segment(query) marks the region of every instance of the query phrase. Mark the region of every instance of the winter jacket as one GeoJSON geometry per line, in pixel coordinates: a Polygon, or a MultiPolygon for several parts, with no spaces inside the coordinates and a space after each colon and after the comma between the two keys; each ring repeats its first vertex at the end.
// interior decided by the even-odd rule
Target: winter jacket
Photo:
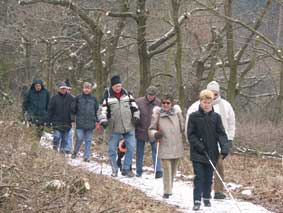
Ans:
{"type": "Polygon", "coordinates": [[[109,121],[109,125],[108,125],[111,133],[126,133],[132,131],[134,131],[135,128],[133,123],[132,122],[132,117],[136,117],[134,118],[138,119],[140,118],[140,113],[138,109],[138,107],[132,95],[128,93],[124,88],[121,92],[122,94],[119,100],[114,95],[114,91],[110,88],[105,91],[105,92],[101,102],[102,103],[99,110],[98,117],[98,118],[100,122],[101,123],[105,121],[109,121]]]}
{"type": "MultiPolygon", "coordinates": [[[[220,96],[215,100],[213,102],[213,107],[215,112],[219,114],[220,114],[222,122],[223,125],[228,138],[228,140],[233,140],[235,135],[235,114],[233,109],[230,103],[224,99],[223,100],[220,96]]],[[[189,107],[189,108],[186,115],[186,132],[188,127],[187,128],[188,121],[190,114],[196,111],[198,111],[200,103],[201,102],[197,101],[189,107]]]]}
{"type": "Polygon", "coordinates": [[[48,114],[49,122],[51,122],[54,129],[57,130],[64,132],[69,131],[71,127],[71,122],[75,121],[74,120],[73,112],[72,110],[72,106],[74,106],[74,97],[69,94],[62,95],[62,94],[58,92],[57,94],[52,97],[48,108],[48,114]]]}
{"type": "Polygon", "coordinates": [[[31,122],[43,123],[47,121],[47,113],[50,96],[50,95],[49,91],[45,88],[42,81],[40,80],[34,80],[30,88],[24,95],[24,99],[22,107],[23,108],[23,112],[27,112],[28,120],[33,121],[31,122]],[[34,86],[36,85],[34,84],[39,84],[43,87],[40,91],[36,91],[34,86]]]}
{"type": "Polygon", "coordinates": [[[229,152],[229,148],[227,136],[223,127],[220,115],[212,110],[208,113],[206,113],[199,107],[198,111],[192,113],[189,117],[187,135],[189,141],[190,147],[190,156],[191,160],[204,163],[210,163],[204,153],[206,151],[214,164],[217,162],[219,156],[218,143],[219,143],[221,149],[221,153],[227,155],[229,152]]]}
{"type": "Polygon", "coordinates": [[[149,136],[151,140],[154,138],[154,134],[158,131],[164,136],[160,140],[160,144],[159,148],[158,157],[160,159],[175,159],[183,157],[183,151],[184,151],[182,139],[182,134],[184,130],[184,120],[181,111],[177,110],[177,107],[172,108],[171,112],[165,112],[161,107],[154,107],[153,111],[151,123],[149,129],[149,136]]]}
{"type": "Polygon", "coordinates": [[[152,111],[155,106],[160,106],[161,103],[159,99],[157,98],[156,98],[152,101],[147,101],[149,100],[145,97],[141,97],[137,99],[136,102],[140,111],[140,120],[139,124],[136,128],[136,130],[135,134],[137,139],[143,141],[149,141],[148,134],[148,128],[150,125],[151,120],[152,116],[152,111]]]}
{"type": "Polygon", "coordinates": [[[95,129],[97,118],[97,111],[99,107],[99,104],[95,96],[91,95],[87,95],[83,93],[82,93],[75,98],[74,107],[74,112],[76,115],[76,128],[79,129],[89,130],[90,129],[95,129]]]}

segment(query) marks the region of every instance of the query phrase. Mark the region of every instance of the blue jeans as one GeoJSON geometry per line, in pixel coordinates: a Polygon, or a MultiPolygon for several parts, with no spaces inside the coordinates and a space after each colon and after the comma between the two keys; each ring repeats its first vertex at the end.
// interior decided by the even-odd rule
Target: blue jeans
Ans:
{"type": "Polygon", "coordinates": [[[72,134],[73,136],[72,128],[71,128],[68,133],[68,137],[67,142],[65,149],[65,151],[66,151],[72,152],[72,134]]]}
{"type": "Polygon", "coordinates": [[[88,130],[80,129],[76,129],[76,141],[74,149],[74,153],[77,154],[79,151],[82,143],[85,141],[85,145],[83,158],[86,159],[88,159],[90,154],[90,150],[91,144],[93,133],[93,129],[88,130]]]}
{"type": "MultiPolygon", "coordinates": [[[[136,172],[138,175],[142,175],[143,171],[143,167],[144,153],[145,141],[137,140],[136,157],[136,172]]],[[[153,166],[155,166],[156,152],[156,142],[149,142],[151,146],[151,150],[153,166]]],[[[157,171],[161,171],[161,168],[160,161],[161,160],[157,159],[157,165],[156,169],[157,171]]]]}
{"type": "Polygon", "coordinates": [[[117,173],[118,171],[118,166],[116,161],[117,155],[117,147],[120,139],[123,137],[125,141],[126,145],[126,150],[123,167],[123,170],[130,170],[130,168],[132,164],[133,153],[135,149],[136,144],[135,131],[131,131],[123,134],[121,133],[112,133],[110,136],[108,147],[108,155],[109,159],[112,169],[112,171],[117,173]]]}
{"type": "Polygon", "coordinates": [[[68,137],[68,133],[70,132],[66,131],[68,132],[63,132],[58,130],[54,130],[53,137],[53,149],[58,151],[58,146],[61,153],[62,152],[69,151],[65,149],[67,144],[68,137]]]}
{"type": "Polygon", "coordinates": [[[213,168],[210,164],[193,161],[193,167],[195,175],[194,182],[194,191],[193,189],[194,202],[197,201],[201,201],[201,197],[208,199],[212,198],[211,197],[211,189],[213,173],[213,168]]]}

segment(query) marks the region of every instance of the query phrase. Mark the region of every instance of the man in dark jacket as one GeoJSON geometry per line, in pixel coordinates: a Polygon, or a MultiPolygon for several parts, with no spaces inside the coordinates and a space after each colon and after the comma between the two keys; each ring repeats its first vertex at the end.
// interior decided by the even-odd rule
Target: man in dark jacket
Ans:
{"type": "MultiPolygon", "coordinates": [[[[160,106],[161,104],[160,100],[156,97],[157,92],[157,88],[154,86],[149,86],[146,91],[146,95],[137,99],[136,102],[140,111],[140,121],[136,128],[135,134],[136,134],[137,143],[136,152],[136,176],[138,177],[142,176],[143,170],[144,149],[145,145],[146,142],[150,142],[152,154],[152,159],[153,165],[155,165],[156,155],[156,141],[149,141],[148,134],[148,129],[151,123],[152,111],[155,106],[160,106]]],[[[158,158],[157,162],[155,178],[161,178],[163,174],[162,173],[161,168],[160,161],[158,158]]]]}
{"type": "Polygon", "coordinates": [[[44,87],[42,80],[34,80],[30,88],[24,95],[24,100],[22,105],[23,111],[24,116],[25,114],[25,119],[38,127],[38,133],[40,137],[41,135],[42,129],[42,125],[47,122],[47,115],[48,105],[50,97],[49,91],[44,87]]]}
{"type": "Polygon", "coordinates": [[[112,176],[117,178],[118,174],[118,166],[116,161],[117,155],[117,147],[121,137],[124,138],[126,144],[127,150],[125,154],[125,158],[123,164],[122,175],[129,177],[133,177],[135,175],[131,169],[133,154],[136,145],[135,130],[135,126],[139,120],[139,112],[138,107],[132,95],[127,92],[122,86],[121,80],[119,76],[113,76],[111,79],[111,86],[105,93],[102,100],[102,104],[99,111],[99,120],[101,125],[105,128],[109,126],[110,133],[110,137],[108,145],[108,155],[112,168],[112,176]]]}
{"type": "Polygon", "coordinates": [[[79,152],[82,142],[85,141],[84,156],[83,155],[84,161],[89,162],[90,150],[93,133],[94,130],[96,126],[97,118],[97,111],[99,107],[99,103],[96,98],[96,97],[91,94],[92,92],[92,84],[87,82],[85,82],[83,86],[83,90],[82,94],[78,95],[75,99],[74,111],[76,115],[76,141],[74,151],[72,155],[72,158],[76,158],[78,152],[79,152]]]}
{"type": "Polygon", "coordinates": [[[73,105],[74,99],[71,95],[66,93],[67,87],[65,83],[66,82],[60,82],[58,85],[58,93],[52,97],[48,108],[48,116],[49,120],[52,125],[54,130],[53,137],[53,149],[57,151],[59,147],[60,148],[60,152],[68,154],[70,154],[70,151],[66,149],[69,130],[71,129],[74,118],[72,114],[72,110],[71,106],[73,105]]]}
{"type": "Polygon", "coordinates": [[[208,159],[206,155],[208,155],[215,166],[219,156],[218,143],[221,150],[221,158],[224,159],[228,155],[229,151],[229,146],[228,139],[223,126],[220,115],[214,112],[212,107],[212,103],[214,96],[213,92],[209,90],[203,90],[200,94],[200,103],[199,110],[192,113],[189,117],[187,135],[190,145],[190,155],[194,170],[195,175],[194,182],[194,205],[193,210],[199,210],[201,203],[201,198],[203,198],[204,206],[209,207],[211,206],[210,200],[211,196],[211,189],[213,173],[213,168],[210,164],[208,159]]]}

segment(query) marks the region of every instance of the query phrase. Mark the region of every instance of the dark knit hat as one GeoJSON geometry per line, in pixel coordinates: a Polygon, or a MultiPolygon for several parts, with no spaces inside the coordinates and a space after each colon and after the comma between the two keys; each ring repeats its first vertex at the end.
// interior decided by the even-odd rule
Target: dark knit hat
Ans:
{"type": "Polygon", "coordinates": [[[70,88],[72,87],[71,84],[70,80],[68,79],[66,79],[65,82],[66,86],[70,88]]]}
{"type": "Polygon", "coordinates": [[[152,96],[156,96],[157,92],[157,87],[156,87],[152,85],[150,86],[146,89],[146,94],[152,96]]]}
{"type": "Polygon", "coordinates": [[[66,83],[63,81],[62,81],[57,84],[57,85],[59,89],[63,89],[63,88],[67,89],[66,83]]]}
{"type": "Polygon", "coordinates": [[[113,86],[117,84],[120,84],[121,82],[120,76],[116,75],[112,77],[111,80],[111,86],[113,86]]]}

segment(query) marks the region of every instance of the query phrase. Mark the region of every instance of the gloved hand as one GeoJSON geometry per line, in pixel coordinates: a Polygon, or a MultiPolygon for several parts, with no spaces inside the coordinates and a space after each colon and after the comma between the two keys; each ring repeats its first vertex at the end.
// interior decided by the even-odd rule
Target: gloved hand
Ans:
{"type": "Polygon", "coordinates": [[[132,117],[131,122],[132,120],[133,125],[136,127],[139,125],[140,119],[135,117],[132,117]]]}
{"type": "Polygon", "coordinates": [[[227,156],[229,154],[225,153],[221,153],[221,158],[224,160],[227,156]]]}
{"type": "Polygon", "coordinates": [[[154,135],[154,138],[158,140],[162,138],[163,137],[162,133],[158,132],[157,131],[154,135]]]}
{"type": "Polygon", "coordinates": [[[108,121],[103,121],[100,123],[103,128],[106,129],[108,125],[108,121]]]}

